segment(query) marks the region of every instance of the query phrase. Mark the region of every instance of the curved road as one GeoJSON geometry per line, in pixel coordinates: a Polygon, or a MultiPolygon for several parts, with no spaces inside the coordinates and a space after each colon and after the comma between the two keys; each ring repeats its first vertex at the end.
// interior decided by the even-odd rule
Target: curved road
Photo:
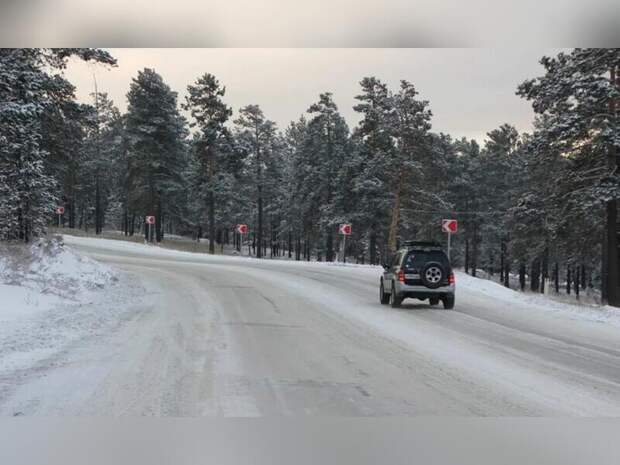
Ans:
{"type": "Polygon", "coordinates": [[[144,298],[135,304],[135,316],[109,335],[61,356],[72,362],[54,364],[19,385],[0,411],[18,411],[23,414],[75,415],[252,416],[288,415],[372,416],[387,415],[532,416],[620,416],[620,341],[619,328],[543,312],[519,311],[470,288],[458,288],[456,310],[449,311],[408,300],[398,311],[378,303],[377,288],[379,270],[368,267],[349,267],[204,256],[152,249],[127,243],[66,238],[69,243],[95,258],[139,277],[145,290],[144,298]]]}

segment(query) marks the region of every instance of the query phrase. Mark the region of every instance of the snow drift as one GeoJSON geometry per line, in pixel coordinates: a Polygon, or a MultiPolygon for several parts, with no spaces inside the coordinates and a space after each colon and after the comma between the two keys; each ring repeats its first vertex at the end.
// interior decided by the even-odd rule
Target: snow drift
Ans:
{"type": "MultiPolygon", "coordinates": [[[[5,373],[36,365],[53,356],[71,343],[86,337],[92,337],[114,325],[118,325],[128,314],[128,302],[140,293],[140,285],[128,277],[119,278],[119,272],[108,266],[81,255],[65,245],[60,238],[39,240],[31,245],[13,244],[0,246],[0,381],[5,373]]],[[[0,382],[0,398],[2,394],[2,383],[0,382]]]]}
{"type": "Polygon", "coordinates": [[[0,282],[5,285],[20,286],[42,294],[53,295],[78,301],[86,292],[98,289],[118,280],[111,268],[79,254],[66,247],[61,239],[41,239],[33,243],[30,247],[13,245],[7,246],[0,250],[0,282]]]}

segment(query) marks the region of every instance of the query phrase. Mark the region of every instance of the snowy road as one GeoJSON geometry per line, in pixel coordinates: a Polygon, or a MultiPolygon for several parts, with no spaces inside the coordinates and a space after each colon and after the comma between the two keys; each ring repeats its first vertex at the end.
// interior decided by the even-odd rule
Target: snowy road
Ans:
{"type": "Polygon", "coordinates": [[[620,327],[561,312],[532,310],[525,302],[506,300],[478,289],[471,277],[457,276],[457,309],[449,311],[408,300],[399,311],[379,304],[376,290],[380,269],[192,255],[119,242],[66,238],[78,250],[139,277],[146,292],[127,321],[84,345],[67,349],[44,366],[20,374],[9,394],[0,399],[0,415],[143,415],[192,416],[337,415],[620,416],[620,327]]]}

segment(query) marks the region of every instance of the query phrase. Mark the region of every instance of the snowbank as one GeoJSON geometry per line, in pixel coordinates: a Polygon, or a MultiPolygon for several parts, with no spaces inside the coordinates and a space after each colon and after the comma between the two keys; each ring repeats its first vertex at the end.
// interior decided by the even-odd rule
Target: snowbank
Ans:
{"type": "Polygon", "coordinates": [[[76,339],[93,336],[105,325],[118,324],[120,316],[126,311],[128,295],[141,287],[135,283],[121,284],[117,272],[108,266],[81,255],[69,248],[59,239],[42,239],[29,246],[21,244],[2,245],[0,249],[0,376],[12,370],[30,367],[37,362],[51,356],[76,339]]]}
{"type": "Polygon", "coordinates": [[[4,245],[0,251],[0,322],[5,322],[48,310],[66,301],[75,302],[83,302],[90,298],[89,293],[114,282],[118,279],[110,268],[80,255],[65,247],[60,239],[46,240],[41,239],[30,246],[20,245],[4,245]]]}
{"type": "Polygon", "coordinates": [[[42,294],[36,291],[21,286],[13,285],[0,284],[0,295],[1,301],[0,320],[0,324],[37,313],[46,311],[63,302],[63,299],[53,295],[42,294]]]}
{"type": "Polygon", "coordinates": [[[5,284],[21,286],[45,294],[50,294],[71,299],[78,300],[89,291],[100,289],[117,279],[112,269],[89,258],[78,254],[65,246],[61,240],[57,239],[47,240],[42,239],[29,246],[8,246],[1,251],[5,252],[0,257],[0,282],[5,284]]]}
{"type": "Polygon", "coordinates": [[[462,272],[456,272],[457,292],[461,291],[492,299],[501,305],[496,306],[498,311],[545,312],[572,319],[612,324],[620,327],[620,309],[610,306],[590,305],[577,302],[573,303],[560,302],[546,295],[520,292],[507,288],[500,284],[489,280],[470,276],[462,272]]]}

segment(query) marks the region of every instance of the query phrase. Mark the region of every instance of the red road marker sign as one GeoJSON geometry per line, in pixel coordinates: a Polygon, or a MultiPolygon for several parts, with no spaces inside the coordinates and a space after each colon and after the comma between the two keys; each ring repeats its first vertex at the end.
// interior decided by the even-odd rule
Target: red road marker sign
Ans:
{"type": "Polygon", "coordinates": [[[236,231],[240,234],[247,234],[248,232],[248,226],[245,224],[238,224],[236,227],[236,231]]]}
{"type": "Polygon", "coordinates": [[[442,231],[448,233],[456,233],[458,230],[458,221],[455,219],[443,219],[442,222],[442,231]]]}
{"type": "Polygon", "coordinates": [[[56,214],[61,215],[63,215],[65,212],[65,207],[61,206],[58,206],[56,210],[56,214]]]}
{"type": "Polygon", "coordinates": [[[155,216],[146,216],[145,219],[145,223],[150,225],[154,225],[155,223],[155,216]]]}
{"type": "Polygon", "coordinates": [[[351,224],[340,224],[339,227],[339,234],[345,235],[345,236],[353,234],[352,233],[352,228],[351,224]]]}

